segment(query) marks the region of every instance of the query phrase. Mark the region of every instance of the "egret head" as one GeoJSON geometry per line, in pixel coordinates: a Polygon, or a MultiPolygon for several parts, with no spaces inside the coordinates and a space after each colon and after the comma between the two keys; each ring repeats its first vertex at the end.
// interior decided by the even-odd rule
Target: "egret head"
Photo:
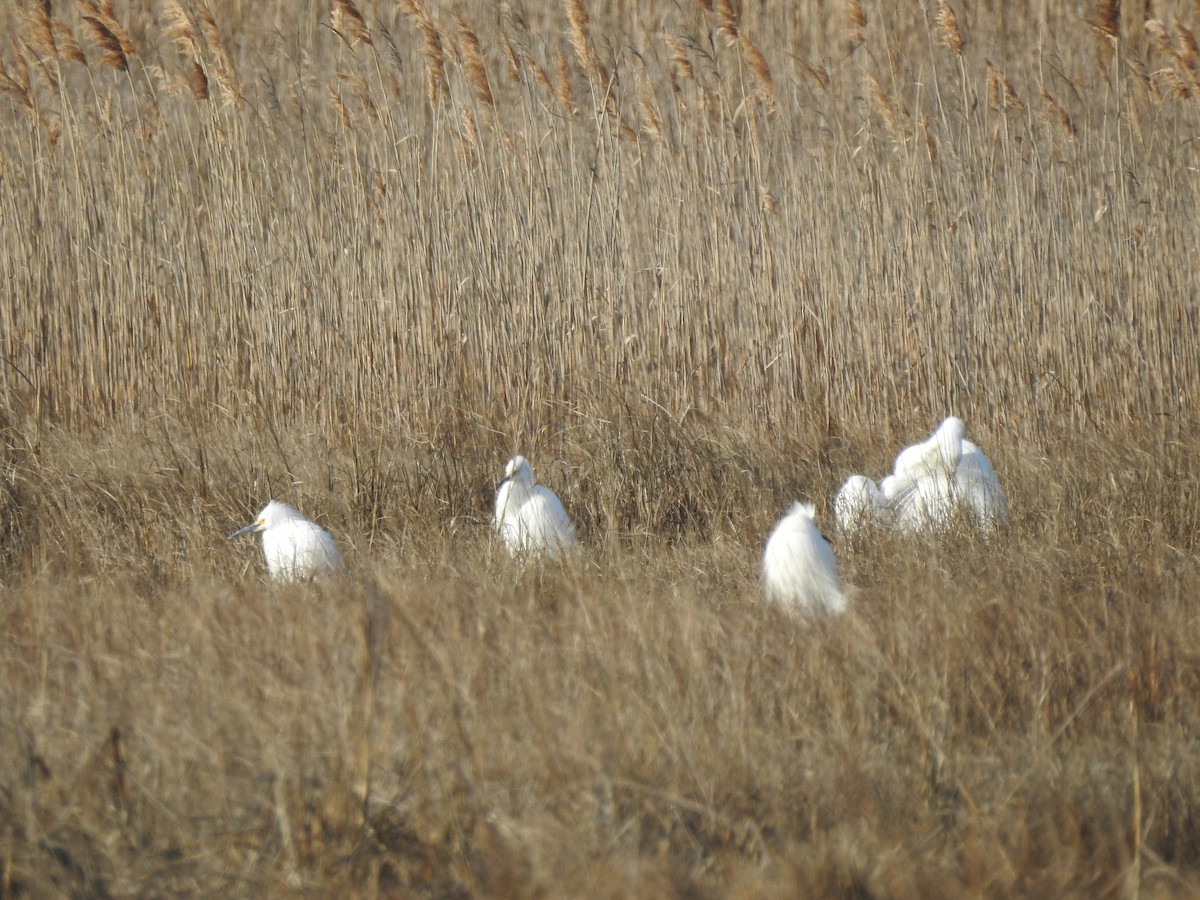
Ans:
{"type": "Polygon", "coordinates": [[[864,506],[871,505],[877,498],[882,499],[879,488],[874,481],[864,475],[852,475],[847,478],[840,492],[849,500],[864,506]]]}
{"type": "Polygon", "coordinates": [[[795,502],[788,511],[787,516],[798,516],[811,522],[815,522],[815,506],[811,503],[807,503],[795,502]]]}
{"type": "Polygon", "coordinates": [[[511,480],[529,487],[534,483],[533,469],[524,456],[516,455],[506,465],[504,482],[511,480]]]}
{"type": "Polygon", "coordinates": [[[961,419],[951,416],[944,420],[935,433],[934,436],[945,472],[952,475],[962,458],[965,427],[961,419]]]}
{"type": "Polygon", "coordinates": [[[272,499],[260,512],[254,521],[229,535],[229,539],[266,530],[285,521],[303,518],[299,512],[288,504],[272,499]]]}

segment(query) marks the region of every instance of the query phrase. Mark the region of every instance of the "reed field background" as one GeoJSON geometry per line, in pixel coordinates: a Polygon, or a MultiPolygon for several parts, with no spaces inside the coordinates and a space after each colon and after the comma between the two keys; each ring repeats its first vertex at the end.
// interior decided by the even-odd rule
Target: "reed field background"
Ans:
{"type": "Polygon", "coordinates": [[[1195,2],[483,2],[8,2],[0,15],[0,896],[1176,897],[1200,894],[1200,412],[1200,9],[1195,2]],[[829,500],[849,473],[885,474],[896,453],[954,413],[988,454],[1010,499],[1010,527],[986,542],[964,525],[945,538],[834,535],[829,500]],[[761,603],[757,567],[767,533],[793,500],[813,500],[854,594],[846,617],[799,624],[761,603]],[[489,533],[493,486],[517,451],[562,498],[579,529],[582,550],[566,564],[519,569],[489,533]],[[269,584],[257,544],[224,541],[272,496],[291,502],[332,531],[348,558],[346,577],[303,587],[269,584]]]}

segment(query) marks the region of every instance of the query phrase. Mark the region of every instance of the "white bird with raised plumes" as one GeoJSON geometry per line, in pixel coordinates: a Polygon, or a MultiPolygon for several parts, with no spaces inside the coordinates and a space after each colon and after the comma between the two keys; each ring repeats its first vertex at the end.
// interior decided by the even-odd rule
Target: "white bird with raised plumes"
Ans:
{"type": "Polygon", "coordinates": [[[963,453],[956,473],[955,484],[960,500],[970,508],[982,533],[988,535],[1009,519],[1007,501],[998,479],[987,458],[978,446],[965,438],[962,443],[963,453]]]}
{"type": "Polygon", "coordinates": [[[255,521],[229,535],[229,540],[248,534],[261,532],[263,550],[270,577],[278,581],[294,581],[309,580],[319,575],[330,574],[343,568],[342,558],[334,540],[327,531],[305,517],[291,505],[272,499],[262,510],[255,521]]]}
{"type": "Polygon", "coordinates": [[[513,556],[544,556],[555,559],[561,551],[574,546],[576,542],[575,530],[560,500],[552,490],[536,483],[531,465],[523,456],[519,455],[507,462],[504,478],[497,488],[495,502],[495,526],[513,556]]]}
{"type": "Polygon", "coordinates": [[[868,477],[856,474],[849,477],[834,498],[834,514],[839,530],[844,534],[855,534],[877,525],[891,523],[891,507],[878,485],[868,477]]]}
{"type": "Polygon", "coordinates": [[[839,614],[845,611],[847,602],[839,581],[835,554],[815,523],[815,510],[813,504],[795,503],[778,523],[767,542],[763,558],[763,588],[767,599],[778,604],[791,613],[810,614],[816,612],[839,614]]]}
{"type": "Polygon", "coordinates": [[[956,478],[963,451],[964,424],[958,417],[951,416],[944,420],[931,437],[922,442],[904,449],[898,454],[891,479],[885,479],[883,494],[893,509],[897,526],[905,529],[944,531],[952,521],[958,498],[956,478]]]}

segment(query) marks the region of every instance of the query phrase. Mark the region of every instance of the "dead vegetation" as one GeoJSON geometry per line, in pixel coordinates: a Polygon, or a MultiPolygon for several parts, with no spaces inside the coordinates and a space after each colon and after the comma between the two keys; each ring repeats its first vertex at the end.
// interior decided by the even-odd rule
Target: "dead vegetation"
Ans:
{"type": "Polygon", "coordinates": [[[286,4],[90,2],[9,4],[0,17],[0,527],[0,896],[173,894],[499,896],[1192,896],[1200,889],[1197,530],[1200,526],[1200,329],[1195,187],[1200,65],[1193,8],[1099,3],[1081,19],[1072,7],[849,3],[335,3],[320,13],[286,4]],[[830,496],[850,471],[875,472],[952,410],[990,455],[1010,496],[1014,522],[997,540],[836,542],[845,578],[858,587],[847,618],[799,629],[758,602],[757,559],[771,525],[793,499],[812,499],[827,523],[830,496]],[[567,568],[519,573],[487,535],[492,489],[504,460],[520,449],[574,514],[586,552],[567,568]],[[336,534],[353,575],[306,590],[266,585],[257,553],[221,538],[272,495],[292,501],[336,534]]]}

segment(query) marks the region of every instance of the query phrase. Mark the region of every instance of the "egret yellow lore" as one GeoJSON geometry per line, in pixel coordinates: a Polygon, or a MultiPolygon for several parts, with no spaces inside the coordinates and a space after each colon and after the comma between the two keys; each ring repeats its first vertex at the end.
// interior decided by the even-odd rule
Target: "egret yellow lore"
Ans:
{"type": "Polygon", "coordinates": [[[230,539],[253,533],[261,533],[263,550],[270,577],[278,581],[301,581],[342,570],[343,566],[342,558],[334,540],[327,531],[305,517],[294,507],[273,499],[261,511],[255,521],[228,535],[230,539]]]}
{"type": "Polygon", "coordinates": [[[576,539],[574,528],[561,502],[552,490],[536,483],[531,465],[523,456],[519,455],[507,462],[504,478],[497,488],[495,500],[495,527],[513,556],[543,556],[554,559],[562,551],[575,545],[576,539]]]}

